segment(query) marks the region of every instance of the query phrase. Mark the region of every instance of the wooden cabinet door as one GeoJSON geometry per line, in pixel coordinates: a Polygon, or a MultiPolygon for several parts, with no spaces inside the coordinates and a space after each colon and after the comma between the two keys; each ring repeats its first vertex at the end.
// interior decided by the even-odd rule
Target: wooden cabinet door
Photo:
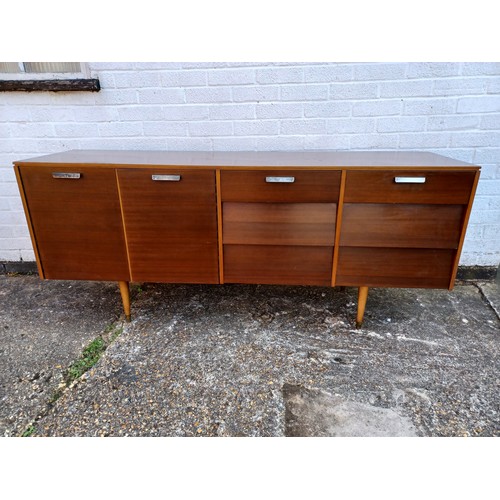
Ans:
{"type": "Polygon", "coordinates": [[[143,281],[179,283],[218,283],[218,256],[215,170],[142,168],[140,169],[118,169],[117,173],[123,213],[124,224],[130,263],[132,281],[143,281]]]}
{"type": "Polygon", "coordinates": [[[58,165],[56,166],[20,166],[20,176],[42,269],[45,279],[129,280],[128,266],[115,173],[114,169],[58,165]]]}

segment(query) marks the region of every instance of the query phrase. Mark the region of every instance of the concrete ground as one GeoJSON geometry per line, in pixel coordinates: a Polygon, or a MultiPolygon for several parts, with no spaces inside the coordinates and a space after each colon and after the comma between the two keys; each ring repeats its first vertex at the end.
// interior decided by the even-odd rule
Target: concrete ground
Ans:
{"type": "Polygon", "coordinates": [[[370,289],[363,328],[355,330],[356,290],[307,287],[227,285],[221,286],[147,284],[132,285],[132,323],[124,324],[118,287],[113,283],[42,281],[35,276],[0,276],[0,434],[7,436],[264,436],[500,436],[500,319],[500,294],[497,282],[457,284],[453,291],[405,289],[370,289]],[[66,371],[92,340],[123,330],[91,369],[70,385],[64,383],[66,371]]]}

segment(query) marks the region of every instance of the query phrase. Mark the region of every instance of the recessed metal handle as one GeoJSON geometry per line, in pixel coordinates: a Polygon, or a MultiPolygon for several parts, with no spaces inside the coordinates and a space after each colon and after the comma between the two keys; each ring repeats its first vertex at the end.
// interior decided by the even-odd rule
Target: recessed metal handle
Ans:
{"type": "Polygon", "coordinates": [[[265,178],[267,184],[268,183],[294,183],[295,181],[295,177],[278,177],[270,176],[265,178]]]}
{"type": "Polygon", "coordinates": [[[422,184],[426,182],[426,177],[395,177],[394,179],[395,183],[408,184],[422,184]]]}
{"type": "Polygon", "coordinates": [[[153,176],[152,174],[152,180],[155,181],[164,181],[177,182],[181,180],[181,175],[158,175],[154,174],[153,176]]]}
{"type": "Polygon", "coordinates": [[[52,177],[58,179],[78,179],[82,178],[80,173],[68,172],[52,172],[52,177]]]}

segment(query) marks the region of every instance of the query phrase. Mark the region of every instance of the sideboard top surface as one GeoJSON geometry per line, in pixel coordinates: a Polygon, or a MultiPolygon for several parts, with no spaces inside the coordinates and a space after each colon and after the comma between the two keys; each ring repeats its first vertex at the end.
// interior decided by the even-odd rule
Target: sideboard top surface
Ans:
{"type": "Polygon", "coordinates": [[[266,152],[248,151],[227,151],[215,152],[193,151],[138,151],[116,150],[71,150],[69,151],[16,161],[15,165],[47,165],[62,164],[67,165],[126,166],[148,167],[161,166],[216,167],[284,167],[359,168],[376,167],[385,168],[389,167],[400,168],[414,167],[435,168],[455,168],[477,170],[478,166],[429,152],[401,151],[270,151],[266,152]]]}

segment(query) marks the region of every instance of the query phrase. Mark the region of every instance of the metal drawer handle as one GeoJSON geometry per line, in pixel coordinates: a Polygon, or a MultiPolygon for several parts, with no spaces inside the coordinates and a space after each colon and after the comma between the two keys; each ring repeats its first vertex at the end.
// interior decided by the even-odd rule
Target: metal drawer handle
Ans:
{"type": "Polygon", "coordinates": [[[52,177],[58,179],[80,179],[82,174],[78,173],[66,172],[52,172],[52,177]]]}
{"type": "Polygon", "coordinates": [[[426,182],[426,177],[395,177],[394,179],[395,183],[399,183],[406,184],[406,183],[410,184],[422,184],[426,182]]]}
{"type": "Polygon", "coordinates": [[[170,181],[177,182],[181,180],[181,175],[152,175],[152,180],[155,181],[170,181]]]}
{"type": "Polygon", "coordinates": [[[295,177],[278,177],[268,176],[270,177],[266,177],[266,183],[294,183],[295,181],[295,177]]]}

